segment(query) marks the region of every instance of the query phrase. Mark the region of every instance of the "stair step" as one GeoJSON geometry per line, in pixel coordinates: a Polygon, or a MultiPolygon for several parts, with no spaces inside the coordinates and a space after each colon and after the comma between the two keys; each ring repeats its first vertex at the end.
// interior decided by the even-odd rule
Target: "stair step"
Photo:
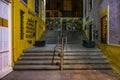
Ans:
{"type": "MultiPolygon", "coordinates": [[[[23,53],[22,56],[53,56],[53,53],[23,53]]],[[[56,53],[55,52],[55,56],[58,56],[60,54],[56,53]]]]}
{"type": "MultiPolygon", "coordinates": [[[[102,51],[100,49],[96,49],[92,48],[94,49],[88,48],[87,49],[85,48],[77,50],[68,50],[64,52],[71,53],[76,53],[87,52],[91,53],[100,52],[102,51]]],[[[47,51],[41,50],[25,50],[24,53],[53,53],[54,52],[54,48],[53,50],[45,50],[47,51]]]]}
{"type": "Polygon", "coordinates": [[[65,51],[68,53],[73,53],[76,52],[74,53],[79,52],[77,53],[82,52],[91,52],[89,53],[101,52],[101,50],[97,48],[98,49],[92,48],[80,48],[79,50],[75,49],[77,50],[71,50],[73,49],[65,51]]]}
{"type": "Polygon", "coordinates": [[[111,70],[112,68],[111,69],[110,65],[96,64],[91,64],[89,65],[64,65],[64,69],[67,70],[111,70]]]}
{"type": "MultiPolygon", "coordinates": [[[[64,52],[64,59],[63,66],[64,70],[110,70],[112,69],[109,64],[109,63],[106,59],[106,58],[103,54],[101,50],[97,48],[84,48],[81,43],[83,39],[86,39],[85,36],[84,32],[80,31],[65,31],[65,33],[68,39],[68,43],[73,43],[71,44],[65,45],[65,47],[66,49],[67,46],[67,50],[65,49],[64,52]]],[[[43,35],[41,39],[46,41],[46,43],[55,43],[53,44],[46,44],[46,46],[44,47],[33,47],[26,50],[23,53],[19,59],[16,63],[14,70],[60,70],[60,45],[56,48],[55,55],[54,53],[54,49],[58,40],[58,36],[60,35],[60,31],[46,31],[43,35]],[[53,60],[53,56],[54,56],[54,60],[53,60]],[[52,59],[53,61],[52,63],[52,59]]]]}
{"type": "MultiPolygon", "coordinates": [[[[64,65],[64,70],[111,70],[112,68],[108,65],[99,65],[95,64],[97,65],[64,65]]],[[[59,66],[55,65],[16,65],[14,68],[14,70],[58,70],[61,68],[59,66]]]]}
{"type": "Polygon", "coordinates": [[[26,50],[22,52],[27,53],[53,53],[55,51],[53,50],[48,50],[44,51],[40,50],[26,50]]]}
{"type": "MultiPolygon", "coordinates": [[[[85,65],[90,64],[108,64],[108,61],[104,60],[93,60],[95,61],[91,60],[64,60],[64,64],[69,64],[67,65],[72,64],[87,64],[85,65]]],[[[39,60],[33,61],[28,60],[27,62],[27,60],[23,61],[25,60],[21,60],[19,61],[15,64],[20,65],[25,65],[25,64],[29,65],[27,64],[32,65],[48,65],[52,64],[52,60],[50,61],[46,60],[42,61],[44,60],[41,60],[37,61],[39,60]]],[[[60,62],[60,60],[55,60],[54,59],[53,64],[58,65],[60,62]]]]}
{"type": "MultiPolygon", "coordinates": [[[[81,52],[77,53],[79,52],[69,53],[67,52],[63,54],[66,56],[70,55],[73,56],[80,56],[84,55],[89,56],[99,56],[104,54],[100,52],[97,53],[96,51],[95,53],[83,52],[79,53],[81,52]]],[[[24,53],[21,55],[26,56],[36,56],[34,55],[39,56],[53,56],[54,53],[24,53]]],[[[60,53],[56,52],[55,55],[58,55],[60,53]]]]}
{"type": "Polygon", "coordinates": [[[55,65],[16,65],[14,68],[14,70],[59,70],[60,69],[59,66],[55,65]]]}
{"type": "Polygon", "coordinates": [[[64,55],[93,55],[91,56],[98,55],[103,55],[103,53],[101,52],[72,52],[74,53],[69,52],[65,52],[64,55]]]}
{"type": "MultiPolygon", "coordinates": [[[[103,59],[104,61],[105,57],[103,56],[99,57],[101,56],[64,56],[64,60],[81,60],[85,59],[89,60],[87,59],[91,60],[95,60],[96,58],[96,60],[103,59]]],[[[52,60],[53,58],[53,56],[24,56],[20,57],[20,60],[52,60]]],[[[61,58],[57,56],[56,57],[55,55],[54,60],[59,60],[61,58]]]]}

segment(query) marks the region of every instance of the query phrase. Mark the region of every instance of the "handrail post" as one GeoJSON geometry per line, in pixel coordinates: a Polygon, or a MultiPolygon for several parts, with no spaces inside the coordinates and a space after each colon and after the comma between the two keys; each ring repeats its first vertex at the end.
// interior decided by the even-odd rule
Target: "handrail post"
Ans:
{"type": "Polygon", "coordinates": [[[61,54],[60,55],[61,59],[60,60],[61,64],[60,67],[62,72],[63,70],[64,58],[64,37],[62,37],[61,41],[62,39],[61,44],[61,54]]]}
{"type": "Polygon", "coordinates": [[[59,37],[58,35],[58,40],[57,44],[58,46],[60,42],[59,37]]]}
{"type": "Polygon", "coordinates": [[[67,50],[67,43],[68,45],[67,40],[67,35],[65,41],[66,39],[66,52],[67,50]]]}

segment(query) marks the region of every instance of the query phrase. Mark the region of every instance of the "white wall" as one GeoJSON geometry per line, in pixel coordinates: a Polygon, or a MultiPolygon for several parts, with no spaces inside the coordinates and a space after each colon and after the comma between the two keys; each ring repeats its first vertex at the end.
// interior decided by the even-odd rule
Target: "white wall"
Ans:
{"type": "Polygon", "coordinates": [[[10,11],[11,13],[10,9],[11,11],[10,4],[8,4],[0,0],[0,9],[1,13],[0,11],[0,16],[3,20],[4,19],[8,20],[8,27],[2,26],[4,25],[0,26],[0,78],[1,78],[7,74],[11,71],[12,71],[11,62],[11,45],[10,47],[11,43],[11,37],[9,37],[10,35],[10,28],[11,28],[10,24],[9,20],[10,22],[10,11]]]}

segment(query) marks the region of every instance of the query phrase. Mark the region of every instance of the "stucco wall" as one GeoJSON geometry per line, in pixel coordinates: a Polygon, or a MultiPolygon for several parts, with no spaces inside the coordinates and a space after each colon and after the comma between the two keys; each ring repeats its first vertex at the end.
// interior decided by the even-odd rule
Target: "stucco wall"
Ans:
{"type": "MultiPolygon", "coordinates": [[[[34,0],[28,0],[28,4],[26,5],[25,5],[19,0],[12,0],[12,30],[13,34],[12,32],[13,36],[12,34],[13,47],[12,45],[13,49],[13,54],[12,59],[13,57],[13,62],[16,62],[18,58],[19,58],[23,51],[23,50],[33,46],[35,40],[41,39],[40,38],[45,29],[45,23],[42,18],[38,15],[40,14],[36,15],[34,8],[34,0]],[[24,13],[23,26],[23,39],[20,39],[20,35],[21,37],[20,32],[21,31],[20,24],[21,26],[20,20],[20,11],[21,9],[24,13]],[[34,36],[35,34],[33,33],[37,33],[36,34],[36,37],[34,36]],[[35,21],[38,23],[35,25],[35,21]],[[36,26],[36,32],[35,31],[35,27],[36,26]]],[[[13,64],[14,66],[14,63],[13,64]]]]}
{"type": "Polygon", "coordinates": [[[109,6],[109,34],[108,32],[109,36],[109,43],[112,44],[118,44],[116,45],[120,44],[120,35],[119,37],[120,31],[120,26],[119,28],[120,22],[120,13],[119,15],[120,9],[120,0],[93,0],[93,8],[91,12],[88,12],[89,16],[89,20],[93,19],[93,23],[94,27],[98,29],[99,33],[99,36],[98,41],[100,42],[101,33],[100,32],[101,27],[100,18],[100,14],[102,10],[108,6],[109,6]]]}
{"type": "MultiPolygon", "coordinates": [[[[99,48],[101,48],[108,60],[112,66],[113,69],[120,74],[120,57],[119,59],[120,53],[120,13],[119,15],[120,9],[120,0],[93,0],[93,8],[91,12],[87,12],[87,16],[86,17],[90,16],[88,17],[90,18],[86,21],[84,17],[84,23],[82,24],[86,25],[85,24],[87,25],[92,19],[93,24],[93,28],[96,30],[98,30],[98,39],[96,39],[96,42],[100,44],[98,44],[99,48]],[[108,44],[101,44],[101,20],[100,20],[102,16],[106,15],[107,14],[108,16],[108,30],[107,28],[108,32],[106,33],[110,34],[108,36],[108,44]],[[106,9],[104,8],[108,9],[108,12],[103,10],[106,9]]],[[[85,31],[87,32],[87,31],[89,28],[85,31]]],[[[88,32],[87,35],[89,35],[88,32]]],[[[87,27],[89,27],[88,25],[87,27]]]]}

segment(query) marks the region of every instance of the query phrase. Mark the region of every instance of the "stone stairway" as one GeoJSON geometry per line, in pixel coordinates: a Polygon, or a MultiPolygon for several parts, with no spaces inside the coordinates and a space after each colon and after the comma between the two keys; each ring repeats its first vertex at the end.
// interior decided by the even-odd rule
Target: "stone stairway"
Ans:
{"type": "MultiPolygon", "coordinates": [[[[86,40],[86,39],[85,35],[83,31],[65,31],[64,33],[67,38],[67,43],[70,44],[79,44],[77,43],[81,44],[82,40],[86,40]]],[[[62,33],[59,31],[48,31],[44,32],[44,33],[41,39],[39,40],[45,40],[47,44],[56,44],[58,41],[58,36],[62,33]]]]}
{"type": "MultiPolygon", "coordinates": [[[[71,51],[69,50],[64,53],[64,70],[110,70],[111,68],[107,60],[106,59],[106,58],[101,51],[101,50],[93,48],[94,49],[89,49],[89,48],[87,49],[83,48],[85,49],[81,49],[78,51],[71,51]]],[[[56,52],[55,55],[53,50],[46,51],[42,51],[38,48],[34,48],[34,50],[30,49],[25,51],[24,52],[19,59],[16,64],[14,68],[14,70],[60,70],[60,56],[59,52],[56,52]],[[54,59],[55,60],[53,60],[53,56],[54,54],[54,59]],[[52,59],[53,61],[52,63],[52,59]]]]}
{"type": "Polygon", "coordinates": [[[58,41],[58,36],[60,35],[60,31],[45,31],[42,36],[40,40],[45,40],[47,44],[56,44],[58,41]]]}
{"type": "MultiPolygon", "coordinates": [[[[86,48],[82,46],[82,41],[86,39],[85,35],[83,31],[65,31],[64,33],[67,38],[68,38],[67,41],[68,44],[64,46],[66,47],[64,55],[64,64],[63,69],[66,70],[106,70],[111,69],[111,68],[106,58],[103,54],[101,50],[95,47],[96,48],[86,48]]],[[[43,35],[41,39],[46,41],[46,43],[45,47],[35,47],[25,50],[19,59],[16,63],[14,70],[60,70],[60,54],[59,49],[60,48],[56,49],[55,55],[54,53],[54,49],[56,45],[58,40],[57,38],[60,34],[60,31],[46,31],[43,35]],[[53,58],[54,55],[54,60],[53,58]]]]}

